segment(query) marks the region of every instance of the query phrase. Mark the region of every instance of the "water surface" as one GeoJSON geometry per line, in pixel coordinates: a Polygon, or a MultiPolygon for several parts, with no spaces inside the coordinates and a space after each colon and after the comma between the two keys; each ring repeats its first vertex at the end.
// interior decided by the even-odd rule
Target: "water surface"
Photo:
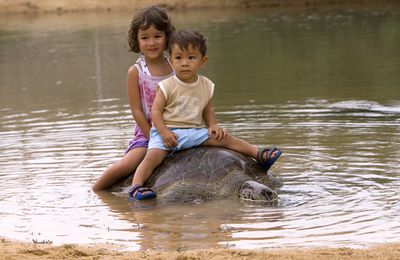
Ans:
{"type": "Polygon", "coordinates": [[[126,71],[137,56],[127,51],[125,39],[131,14],[76,14],[53,16],[0,18],[0,222],[1,236],[26,241],[51,241],[55,244],[69,243],[92,244],[113,243],[130,250],[148,249],[173,250],[222,247],[245,248],[336,246],[360,247],[377,243],[398,242],[400,235],[399,171],[400,167],[400,56],[399,11],[380,9],[365,11],[257,11],[197,12],[171,13],[178,28],[195,28],[205,33],[209,43],[209,63],[203,73],[215,81],[217,87],[214,101],[219,122],[233,134],[261,147],[275,145],[281,146],[285,153],[272,170],[286,185],[279,191],[280,201],[274,206],[235,200],[161,207],[153,203],[130,204],[127,199],[109,192],[93,193],[90,187],[106,167],[120,158],[132,133],[133,122],[126,96],[125,83],[126,71]]]}

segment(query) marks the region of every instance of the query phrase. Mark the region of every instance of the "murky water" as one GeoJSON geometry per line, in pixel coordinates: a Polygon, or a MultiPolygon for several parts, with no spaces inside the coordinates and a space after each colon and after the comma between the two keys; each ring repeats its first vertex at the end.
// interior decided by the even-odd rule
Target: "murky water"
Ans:
{"type": "Polygon", "coordinates": [[[234,134],[260,146],[278,145],[284,149],[284,155],[271,170],[286,183],[279,193],[279,205],[272,206],[235,200],[210,202],[198,205],[154,206],[152,202],[133,206],[127,199],[108,192],[94,194],[89,188],[105,168],[120,157],[132,132],[132,121],[125,92],[125,79],[127,68],[136,58],[125,49],[125,37],[131,14],[74,15],[0,18],[0,236],[27,241],[51,241],[55,244],[70,243],[95,244],[114,243],[130,250],[154,248],[163,250],[223,247],[244,248],[258,248],[304,246],[346,246],[359,247],[375,243],[399,241],[400,233],[399,173],[400,169],[400,33],[400,14],[397,10],[381,9],[364,12],[352,11],[244,11],[171,13],[178,28],[188,27],[202,30],[209,39],[209,63],[204,73],[217,83],[215,102],[219,122],[234,134]]]}

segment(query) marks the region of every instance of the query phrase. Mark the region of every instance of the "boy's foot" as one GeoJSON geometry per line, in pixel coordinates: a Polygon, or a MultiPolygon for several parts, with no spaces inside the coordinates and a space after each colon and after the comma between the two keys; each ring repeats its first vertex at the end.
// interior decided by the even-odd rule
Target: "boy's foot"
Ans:
{"type": "Polygon", "coordinates": [[[130,201],[131,200],[141,200],[152,199],[156,197],[156,193],[151,189],[138,184],[135,184],[134,186],[130,188],[128,192],[130,201]]]}
{"type": "Polygon", "coordinates": [[[270,147],[272,148],[260,149],[257,153],[257,159],[261,166],[265,171],[268,171],[270,168],[277,160],[281,155],[282,153],[282,151],[275,147],[270,147]]]}

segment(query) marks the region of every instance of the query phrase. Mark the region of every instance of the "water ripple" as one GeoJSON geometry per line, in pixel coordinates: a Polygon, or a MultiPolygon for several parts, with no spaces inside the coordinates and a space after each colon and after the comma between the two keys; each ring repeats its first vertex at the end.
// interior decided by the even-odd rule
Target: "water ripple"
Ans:
{"type": "Polygon", "coordinates": [[[279,164],[272,169],[286,184],[280,191],[280,199],[277,205],[267,207],[257,204],[249,204],[216,202],[198,207],[196,212],[192,207],[183,207],[179,211],[159,208],[153,209],[153,219],[145,212],[132,212],[124,200],[111,194],[103,202],[89,191],[90,184],[106,166],[121,156],[132,129],[130,112],[126,105],[120,106],[117,99],[93,101],[96,106],[78,114],[72,114],[67,111],[38,110],[30,113],[14,113],[6,109],[2,110],[1,132],[0,179],[3,184],[0,190],[0,208],[2,223],[17,223],[12,227],[0,226],[7,236],[23,239],[42,237],[61,243],[75,241],[82,243],[107,242],[126,244],[137,244],[141,236],[152,236],[163,248],[179,247],[179,239],[170,235],[173,229],[181,229],[181,235],[190,242],[192,248],[201,248],[205,240],[226,247],[255,248],[304,245],[309,246],[327,246],[321,241],[328,241],[331,246],[347,245],[360,246],[367,242],[393,241],[399,236],[399,219],[398,170],[400,165],[398,140],[399,134],[398,118],[400,113],[399,105],[382,105],[375,102],[357,101],[330,102],[325,100],[308,100],[304,102],[289,102],[285,105],[249,105],[237,106],[235,112],[225,111],[221,106],[217,115],[221,123],[234,134],[261,146],[279,143],[285,153],[279,164]],[[135,224],[147,226],[144,230],[132,227],[132,220],[135,224]],[[84,229],[87,236],[76,239],[84,229]],[[226,209],[221,212],[213,211],[212,207],[226,209]],[[171,239],[176,242],[164,243],[161,239],[171,239]],[[71,228],[67,231],[60,227],[67,224],[71,228]],[[190,232],[184,232],[186,225],[192,227],[190,232]],[[209,238],[209,232],[216,234],[214,240],[209,238]],[[199,224],[193,229],[193,219],[199,224]],[[164,214],[171,215],[162,222],[164,214]]]}

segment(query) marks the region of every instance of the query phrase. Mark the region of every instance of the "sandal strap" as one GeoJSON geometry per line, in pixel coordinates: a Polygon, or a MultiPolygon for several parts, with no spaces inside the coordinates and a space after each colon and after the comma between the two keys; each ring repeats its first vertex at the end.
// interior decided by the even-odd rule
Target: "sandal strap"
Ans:
{"type": "Polygon", "coordinates": [[[263,154],[265,153],[265,149],[261,149],[257,151],[257,161],[260,163],[264,162],[263,161],[263,154]]]}
{"type": "Polygon", "coordinates": [[[272,147],[268,148],[260,149],[257,153],[257,159],[260,164],[261,162],[261,164],[270,159],[271,154],[276,150],[278,149],[275,147],[272,147]],[[265,160],[264,159],[264,155],[267,151],[267,156],[265,160]]]}
{"type": "Polygon", "coordinates": [[[143,188],[143,186],[139,184],[135,184],[134,186],[130,188],[128,192],[130,196],[133,196],[136,192],[142,188],[143,188]]]}
{"type": "Polygon", "coordinates": [[[144,193],[145,192],[154,192],[151,188],[145,187],[140,187],[138,190],[138,192],[144,193]]]}
{"type": "Polygon", "coordinates": [[[136,184],[130,188],[128,194],[129,194],[129,198],[130,200],[134,200],[151,199],[156,197],[156,194],[151,188],[145,187],[139,184],[136,184]]]}
{"type": "Polygon", "coordinates": [[[263,163],[268,160],[273,152],[274,151],[276,150],[276,147],[272,147],[268,148],[260,149],[257,154],[257,158],[259,163],[263,163]],[[267,157],[264,161],[264,154],[267,153],[267,157]]]}

